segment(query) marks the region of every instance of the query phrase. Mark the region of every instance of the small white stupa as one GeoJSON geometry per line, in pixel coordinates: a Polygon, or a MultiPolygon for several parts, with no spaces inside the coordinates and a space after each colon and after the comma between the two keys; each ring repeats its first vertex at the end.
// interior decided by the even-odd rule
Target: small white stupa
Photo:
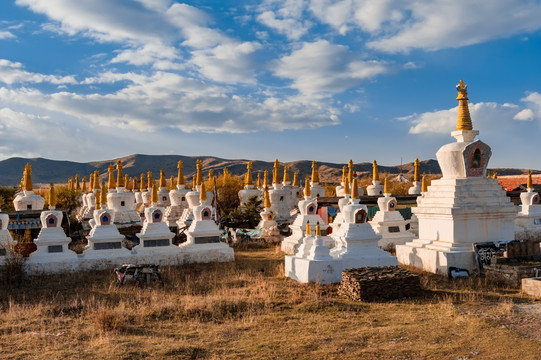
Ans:
{"type": "Polygon", "coordinates": [[[82,185],[80,189],[80,193],[81,207],[79,207],[75,215],[76,219],[81,219],[82,215],[86,210],[88,208],[87,197],[87,180],[85,175],[82,179],[82,185]]]}
{"type": "Polygon", "coordinates": [[[83,253],[85,259],[103,259],[105,264],[109,263],[110,265],[126,263],[131,256],[131,251],[122,246],[122,241],[126,238],[120,234],[117,228],[114,224],[114,210],[107,208],[107,198],[108,190],[103,181],[101,190],[96,193],[96,210],[94,210],[94,216],[90,223],[92,228],[87,238],[88,244],[83,253]]]}
{"type": "Polygon", "coordinates": [[[183,163],[179,159],[177,166],[178,170],[177,179],[176,189],[174,189],[169,192],[169,197],[172,204],[165,210],[165,220],[168,226],[176,226],[176,222],[180,219],[184,210],[189,208],[188,202],[186,196],[190,190],[185,188],[185,179],[183,173],[183,163]]]}
{"type": "Polygon", "coordinates": [[[144,262],[157,262],[161,264],[176,264],[181,263],[180,255],[181,251],[179,247],[172,244],[172,240],[175,235],[169,229],[164,219],[165,208],[158,206],[158,191],[156,185],[153,185],[152,196],[152,206],[145,209],[145,219],[141,232],[135,235],[141,240],[138,245],[132,249],[137,255],[140,261],[144,259],[144,262]]]}
{"type": "Polygon", "coordinates": [[[115,191],[109,191],[107,195],[107,208],[114,210],[114,224],[118,227],[126,227],[134,225],[141,225],[142,223],[140,215],[136,210],[136,201],[134,192],[126,191],[125,178],[122,171],[123,167],[121,160],[117,161],[117,179],[115,183],[114,178],[112,163],[109,167],[109,186],[116,188],[115,191]]]}
{"type": "Polygon", "coordinates": [[[541,235],[541,213],[540,194],[534,191],[531,173],[531,169],[528,174],[527,190],[526,192],[522,192],[520,196],[522,205],[521,206],[521,211],[519,212],[515,221],[516,228],[515,233],[515,239],[519,240],[534,239],[534,238],[538,239],[541,235]]]}
{"type": "MultiPolygon", "coordinates": [[[[290,190],[283,189],[280,177],[280,167],[279,162],[277,159],[274,164],[273,175],[273,181],[272,188],[269,192],[271,205],[271,210],[274,214],[277,221],[289,222],[290,218],[290,214],[291,206],[290,208],[291,199],[290,201],[291,194],[290,190]]],[[[266,175],[268,177],[267,172],[266,175]]]]}
{"type": "Polygon", "coordinates": [[[147,185],[144,173],[141,173],[140,178],[140,182],[138,190],[134,193],[136,204],[136,209],[139,214],[144,213],[145,204],[144,201],[143,193],[148,192],[147,185]]]}
{"type": "Polygon", "coordinates": [[[165,175],[165,170],[161,168],[160,173],[159,185],[158,196],[158,201],[157,205],[165,208],[171,205],[170,197],[169,195],[169,191],[167,188],[167,181],[165,175]]]}
{"type": "MultiPolygon", "coordinates": [[[[320,223],[321,230],[325,231],[328,227],[317,213],[317,201],[312,198],[310,183],[306,177],[304,192],[304,199],[298,202],[299,213],[291,225],[289,226],[293,233],[282,241],[281,249],[287,254],[294,254],[301,243],[306,231],[306,223],[315,224],[320,223]]],[[[328,247],[334,246],[334,241],[325,235],[325,242],[328,247]]]]}
{"type": "Polygon", "coordinates": [[[408,190],[408,194],[413,195],[417,195],[421,194],[422,189],[422,185],[420,179],[420,170],[419,172],[420,163],[418,158],[416,158],[414,162],[414,172],[413,185],[408,190]]]}
{"type": "Polygon", "coordinates": [[[147,174],[146,191],[144,191],[143,186],[143,179],[142,177],[141,184],[141,195],[143,203],[143,207],[139,209],[141,213],[143,213],[145,207],[151,206],[152,189],[153,181],[152,171],[148,171],[147,174]]]}
{"type": "Polygon", "coordinates": [[[271,205],[270,196],[268,188],[264,191],[264,200],[263,209],[260,214],[262,220],[261,220],[257,226],[257,229],[261,229],[261,234],[259,237],[263,238],[276,237],[280,237],[280,232],[278,228],[278,225],[274,219],[274,214],[271,209],[271,205]]]}
{"type": "Polygon", "coordinates": [[[193,206],[193,220],[187,232],[187,241],[179,245],[185,252],[187,262],[234,261],[234,250],[219,239],[223,232],[218,227],[212,218],[213,209],[211,203],[213,198],[207,198],[207,193],[203,182],[200,188],[200,205],[193,206]]]}
{"type": "Polygon", "coordinates": [[[396,198],[391,196],[388,184],[388,178],[385,176],[384,185],[384,197],[378,198],[378,205],[379,209],[370,222],[371,225],[376,234],[383,236],[378,242],[379,248],[390,251],[394,251],[396,245],[401,245],[413,240],[415,236],[412,232],[409,231],[409,221],[403,218],[399,211],[396,211],[397,203],[396,198]]]}
{"type": "Polygon", "coordinates": [[[344,195],[345,184],[347,180],[346,181],[347,167],[345,164],[342,169],[342,179],[341,184],[335,187],[335,192],[337,197],[343,197],[344,195]]]}
{"type": "Polygon", "coordinates": [[[298,174],[294,172],[294,178],[292,183],[290,179],[290,173],[288,165],[284,165],[284,171],[282,183],[282,189],[286,190],[290,192],[288,199],[289,201],[288,205],[291,215],[291,210],[293,210],[296,206],[301,197],[302,192],[302,188],[298,187],[298,174]]]}
{"type": "Polygon", "coordinates": [[[378,166],[376,160],[374,160],[373,163],[373,178],[372,185],[367,186],[367,191],[366,191],[368,196],[379,196],[383,194],[383,185],[381,185],[381,183],[379,179],[379,173],[378,166]]]}
{"type": "MultiPolygon", "coordinates": [[[[341,192],[342,196],[338,201],[339,211],[330,226],[335,233],[344,221],[343,207],[349,203],[350,199],[350,190],[348,178],[345,175],[346,168],[344,165],[344,182],[343,180],[344,187],[341,192]]],[[[354,180],[357,185],[356,178],[355,180],[354,180]]]]}
{"type": "Polygon", "coordinates": [[[45,202],[45,199],[41,196],[33,192],[33,186],[31,176],[32,170],[30,164],[27,164],[24,169],[22,183],[22,192],[16,195],[13,201],[15,211],[38,210],[43,210],[45,202]]]}
{"type": "Polygon", "coordinates": [[[251,198],[255,196],[259,198],[261,195],[260,191],[254,187],[252,175],[252,162],[247,162],[247,171],[245,175],[244,182],[244,188],[239,191],[238,194],[240,201],[240,205],[242,209],[245,203],[251,198]]]}
{"type": "Polygon", "coordinates": [[[93,213],[95,209],[95,193],[99,191],[99,171],[96,169],[90,176],[89,188],[89,192],[82,196],[86,199],[86,207],[78,219],[80,221],[90,221],[93,217],[93,213]]]}
{"type": "Polygon", "coordinates": [[[11,249],[18,243],[14,241],[8,229],[9,221],[9,215],[4,213],[0,213],[0,267],[4,262],[5,257],[11,249]]]}
{"type": "Polygon", "coordinates": [[[316,199],[318,198],[325,197],[326,195],[326,191],[324,187],[320,185],[319,180],[319,174],[316,161],[312,161],[312,176],[310,185],[311,187],[311,193],[312,199],[316,199]]]}
{"type": "Polygon", "coordinates": [[[43,211],[40,217],[42,227],[38,236],[34,241],[37,247],[36,251],[30,254],[28,262],[33,271],[58,272],[73,270],[76,264],[78,257],[76,253],[68,248],[71,238],[67,237],[61,225],[63,216],[62,211],[55,211],[56,197],[54,185],[51,181],[49,193],[49,210],[43,211]]]}
{"type": "Polygon", "coordinates": [[[459,105],[456,131],[450,133],[458,141],[442,146],[436,155],[443,175],[441,179],[433,180],[427,191],[417,198],[418,206],[412,210],[417,215],[419,223],[419,238],[405,244],[396,246],[396,254],[400,263],[423,269],[427,271],[447,275],[451,267],[473,271],[477,269],[473,247],[473,243],[510,241],[514,239],[515,221],[517,210],[496,180],[485,176],[491,153],[490,146],[474,138],[480,133],[473,129],[468,107],[467,88],[462,79],[457,87],[459,105]]]}

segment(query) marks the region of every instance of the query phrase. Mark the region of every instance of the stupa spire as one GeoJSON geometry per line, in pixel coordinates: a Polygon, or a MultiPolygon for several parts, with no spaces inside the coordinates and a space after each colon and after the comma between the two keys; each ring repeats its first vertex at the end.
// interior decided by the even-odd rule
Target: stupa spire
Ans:
{"type": "Polygon", "coordinates": [[[100,189],[99,172],[97,169],[94,172],[93,185],[93,189],[100,189]]]}
{"type": "Polygon", "coordinates": [[[207,200],[207,196],[205,188],[205,186],[204,182],[201,183],[200,196],[200,203],[202,204],[207,200]]]}
{"type": "Polygon", "coordinates": [[[105,184],[105,181],[102,181],[101,194],[101,204],[102,208],[107,208],[107,195],[108,189],[105,184]]]}
{"type": "Polygon", "coordinates": [[[311,190],[310,183],[308,179],[308,176],[306,176],[305,181],[305,185],[304,192],[305,198],[310,198],[311,196],[311,190]]]}
{"type": "Polygon", "coordinates": [[[259,171],[257,174],[257,181],[256,186],[257,188],[261,187],[262,183],[261,185],[261,174],[259,171]]]}
{"type": "Polygon", "coordinates": [[[290,182],[290,179],[289,168],[286,164],[284,167],[284,171],[283,182],[290,182]]]}
{"type": "Polygon", "coordinates": [[[116,186],[119,187],[125,187],[125,181],[122,170],[123,170],[123,165],[121,160],[120,159],[117,163],[117,182],[116,186]]]}
{"type": "Polygon", "coordinates": [[[245,185],[253,185],[252,170],[252,163],[251,161],[247,163],[247,171],[245,177],[245,185]]]}
{"type": "Polygon", "coordinates": [[[347,180],[350,184],[353,180],[353,170],[354,166],[353,161],[351,158],[348,163],[348,176],[347,180]]]}
{"type": "Polygon", "coordinates": [[[167,187],[167,183],[165,175],[165,170],[163,169],[161,169],[160,172],[159,187],[164,188],[162,187],[167,187]]]}
{"type": "Polygon", "coordinates": [[[80,182],[80,178],[79,174],[76,174],[75,179],[75,189],[76,191],[80,191],[81,189],[80,182]]]}
{"type": "Polygon", "coordinates": [[[389,187],[389,185],[388,176],[385,176],[384,183],[384,194],[390,194],[389,187]]]}
{"type": "Polygon", "coordinates": [[[420,190],[424,193],[425,192],[427,192],[427,185],[426,174],[427,173],[423,172],[422,181],[422,188],[421,186],[422,190],[420,190]]]}
{"type": "Polygon", "coordinates": [[[312,163],[312,173],[311,182],[314,183],[319,183],[319,176],[317,167],[317,163],[318,162],[314,161],[312,163]]]}
{"type": "Polygon", "coordinates": [[[87,184],[87,180],[86,176],[83,176],[82,181],[81,191],[84,193],[86,193],[87,184]]]}
{"type": "Polygon", "coordinates": [[[359,199],[359,190],[357,180],[357,178],[354,178],[352,184],[351,198],[354,199],[359,199]]]}
{"type": "Polygon", "coordinates": [[[311,227],[309,221],[308,221],[306,225],[306,236],[311,236],[311,227]]]}
{"type": "Polygon", "coordinates": [[[345,181],[344,184],[344,195],[350,195],[350,185],[349,181],[345,181]]]}
{"type": "Polygon", "coordinates": [[[342,183],[346,183],[347,179],[347,167],[345,164],[342,169],[342,183]]]}
{"type": "Polygon", "coordinates": [[[147,190],[147,186],[144,173],[141,173],[140,178],[140,192],[143,192],[147,190]]]}
{"type": "Polygon", "coordinates": [[[418,158],[416,158],[414,162],[414,181],[417,182],[420,180],[420,172],[419,174],[420,163],[418,158]]]}
{"type": "Polygon", "coordinates": [[[201,185],[202,181],[202,164],[201,160],[198,159],[196,163],[196,170],[197,168],[196,177],[196,181],[194,185],[194,187],[198,185],[201,185]]]}
{"type": "Polygon", "coordinates": [[[299,186],[298,173],[299,172],[295,172],[294,175],[292,185],[295,186],[299,186]]]}
{"type": "Polygon", "coordinates": [[[110,164],[108,168],[108,174],[109,174],[107,187],[109,188],[107,189],[113,189],[117,186],[116,185],[114,178],[114,168],[113,164],[110,164]]]}
{"type": "Polygon", "coordinates": [[[151,190],[153,183],[152,173],[153,172],[149,171],[147,173],[147,188],[151,190]]]}
{"type": "Polygon", "coordinates": [[[54,184],[53,182],[50,183],[49,196],[49,209],[55,209],[56,203],[56,196],[54,184]]]}
{"type": "Polygon", "coordinates": [[[29,163],[27,163],[24,170],[23,175],[23,189],[27,191],[32,191],[33,189],[33,187],[31,175],[32,171],[31,167],[29,163]]]}
{"type": "Polygon", "coordinates": [[[151,202],[154,206],[155,203],[156,205],[158,201],[158,187],[157,187],[155,182],[153,182],[152,185],[151,202]]]}
{"type": "Polygon", "coordinates": [[[316,227],[315,237],[316,236],[321,236],[321,230],[319,222],[317,222],[316,227]]]}
{"type": "Polygon", "coordinates": [[[378,165],[376,160],[374,160],[373,163],[373,181],[379,181],[379,174],[378,165]]]}
{"type": "Polygon", "coordinates": [[[274,163],[273,174],[273,184],[278,184],[281,182],[280,179],[279,169],[280,167],[279,161],[277,158],[274,163]]]}
{"type": "Polygon", "coordinates": [[[264,207],[265,209],[269,209],[271,206],[269,191],[268,186],[265,187],[264,200],[264,207]]]}
{"type": "Polygon", "coordinates": [[[266,189],[268,187],[269,183],[268,174],[268,170],[265,170],[264,175],[263,185],[266,189]]]}
{"type": "Polygon", "coordinates": [[[457,119],[456,130],[473,130],[472,123],[469,111],[467,91],[467,86],[461,78],[459,83],[456,87],[458,94],[457,98],[455,99],[459,101],[458,110],[458,114],[457,119]]]}
{"type": "Polygon", "coordinates": [[[528,172],[527,189],[530,190],[530,189],[533,190],[532,173],[530,169],[528,172]]]}

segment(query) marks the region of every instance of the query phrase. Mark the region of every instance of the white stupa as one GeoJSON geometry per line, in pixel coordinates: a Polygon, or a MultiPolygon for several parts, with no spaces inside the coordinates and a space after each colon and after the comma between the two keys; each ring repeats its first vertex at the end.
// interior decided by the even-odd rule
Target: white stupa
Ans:
{"type": "Polygon", "coordinates": [[[311,193],[312,199],[316,199],[318,198],[325,197],[326,195],[326,191],[324,187],[319,183],[319,174],[316,161],[312,161],[312,176],[310,185],[311,187],[311,193]]]}
{"type": "Polygon", "coordinates": [[[261,233],[258,237],[267,239],[270,237],[279,237],[280,233],[277,222],[274,219],[274,214],[271,209],[271,205],[270,196],[268,188],[264,192],[264,200],[263,209],[260,214],[262,220],[261,220],[257,226],[257,229],[261,229],[261,233]]]}
{"type": "MultiPolygon", "coordinates": [[[[286,222],[290,222],[291,199],[290,201],[291,194],[290,190],[281,188],[283,187],[280,177],[280,167],[279,162],[277,159],[274,164],[273,175],[273,182],[272,187],[269,191],[270,200],[271,204],[271,210],[275,216],[275,220],[279,222],[281,221],[286,222]]],[[[266,171],[265,175],[268,180],[268,174],[266,171]]]]}
{"type": "Polygon", "coordinates": [[[118,227],[126,227],[134,225],[141,225],[142,223],[140,215],[136,210],[136,201],[134,192],[126,191],[125,177],[122,172],[123,168],[122,162],[119,160],[117,163],[117,181],[114,180],[113,168],[112,163],[109,167],[109,189],[115,188],[115,191],[109,191],[107,195],[107,208],[114,210],[114,224],[118,227]]]}
{"type": "Polygon", "coordinates": [[[422,185],[420,179],[420,170],[419,172],[420,163],[418,158],[416,158],[414,162],[414,172],[413,185],[408,190],[408,194],[413,195],[417,195],[421,194],[422,189],[422,185]]]}
{"type": "Polygon", "coordinates": [[[456,131],[450,133],[458,141],[442,146],[436,154],[443,176],[440,180],[433,180],[427,191],[417,198],[418,206],[412,210],[417,215],[419,223],[419,238],[403,245],[397,245],[396,252],[399,262],[435,273],[448,274],[450,266],[471,271],[477,269],[472,243],[509,241],[514,239],[514,224],[517,213],[516,207],[512,204],[504,191],[495,179],[484,177],[491,154],[491,148],[480,140],[474,140],[479,132],[473,129],[468,107],[467,88],[462,79],[457,87],[459,105],[456,131]]]}
{"type": "Polygon", "coordinates": [[[187,242],[180,244],[180,248],[185,251],[185,256],[188,262],[234,261],[234,250],[219,239],[223,232],[218,227],[212,218],[213,209],[211,203],[213,198],[208,198],[204,183],[202,182],[200,190],[200,205],[193,206],[193,221],[187,231],[187,242]]]}
{"type": "Polygon", "coordinates": [[[384,188],[379,179],[379,173],[378,166],[376,160],[374,160],[373,163],[373,178],[372,185],[367,186],[367,188],[366,192],[368,196],[379,196],[383,194],[383,192],[384,188]]]}
{"type": "Polygon", "coordinates": [[[296,207],[298,202],[301,198],[302,193],[302,189],[299,185],[298,180],[298,174],[296,171],[294,174],[293,183],[290,179],[290,175],[289,168],[286,164],[284,167],[284,173],[282,183],[282,189],[286,190],[290,192],[288,199],[289,200],[288,205],[291,215],[291,211],[296,207]]]}
{"type": "Polygon", "coordinates": [[[158,200],[157,205],[165,208],[171,205],[170,197],[169,195],[169,191],[167,188],[167,181],[165,175],[165,170],[161,168],[160,173],[159,185],[158,194],[158,200]]]}
{"type": "Polygon", "coordinates": [[[346,170],[346,166],[344,166],[343,171],[343,182],[344,186],[341,190],[341,196],[338,202],[339,211],[336,215],[333,221],[329,226],[332,228],[333,232],[336,232],[344,221],[343,207],[349,203],[351,197],[349,183],[347,176],[345,174],[346,170]]]}
{"type": "Polygon", "coordinates": [[[94,210],[94,216],[90,223],[92,228],[87,238],[88,244],[83,253],[85,259],[103,259],[104,263],[115,264],[123,264],[131,258],[131,251],[125,248],[121,242],[126,238],[119,233],[118,229],[114,224],[114,210],[107,208],[107,195],[108,191],[104,181],[101,190],[96,193],[96,210],[94,210]]]}
{"type": "MultiPolygon", "coordinates": [[[[306,228],[306,224],[309,223],[314,225],[320,223],[321,230],[325,231],[328,227],[317,213],[317,201],[312,198],[310,190],[310,183],[307,178],[305,181],[304,198],[305,199],[298,202],[299,213],[291,225],[289,226],[292,231],[291,235],[282,241],[281,249],[287,254],[294,254],[305,236],[306,228]]],[[[329,247],[334,246],[334,241],[329,237],[325,236],[324,238],[325,244],[329,247]]]]}
{"type": "Polygon", "coordinates": [[[247,162],[247,171],[245,175],[244,182],[244,188],[239,191],[238,194],[240,201],[240,205],[242,209],[245,203],[251,198],[255,196],[259,198],[261,195],[260,191],[256,188],[254,188],[253,180],[252,175],[252,162],[247,162]]]}
{"type": "Polygon", "coordinates": [[[9,215],[4,213],[0,213],[0,267],[5,261],[5,257],[8,253],[18,242],[14,241],[8,229],[9,221],[9,215]]]}
{"type": "Polygon", "coordinates": [[[168,226],[176,226],[176,222],[180,219],[184,210],[189,208],[188,202],[186,196],[190,190],[185,188],[185,179],[183,173],[183,163],[179,159],[177,166],[178,170],[177,179],[176,189],[174,189],[169,192],[169,197],[172,204],[166,208],[165,215],[165,220],[168,226]]]}
{"type": "Polygon", "coordinates": [[[51,181],[49,193],[49,210],[43,211],[40,216],[42,227],[38,236],[34,241],[37,247],[36,251],[30,254],[28,262],[33,271],[60,272],[73,270],[76,264],[78,257],[76,253],[68,248],[71,238],[67,237],[61,225],[63,216],[62,211],[55,211],[56,199],[54,185],[51,181]]]}
{"type": "Polygon", "coordinates": [[[152,171],[148,171],[147,174],[146,191],[144,191],[143,177],[141,180],[141,191],[140,189],[143,206],[139,208],[140,213],[144,213],[144,208],[150,206],[151,206],[152,189],[153,181],[152,171]]]}
{"type": "MultiPolygon", "coordinates": [[[[200,196],[201,186],[204,182],[203,177],[202,161],[198,160],[196,162],[196,174],[194,174],[193,183],[193,190],[186,193],[186,200],[188,203],[188,209],[184,209],[183,213],[181,217],[177,222],[178,229],[189,227],[193,221],[194,215],[193,211],[194,207],[200,205],[200,196]]],[[[207,201],[213,202],[212,201],[214,194],[208,190],[206,193],[206,198],[210,200],[207,201]]],[[[224,182],[226,179],[225,172],[224,174],[224,182]]]]}
{"type": "Polygon", "coordinates": [[[386,250],[393,251],[396,245],[401,245],[413,240],[415,236],[412,232],[409,231],[409,221],[403,218],[399,211],[396,211],[397,203],[396,198],[391,196],[388,184],[388,179],[386,176],[384,183],[384,196],[378,198],[378,205],[379,209],[370,222],[369,222],[376,234],[377,234],[383,237],[378,241],[379,248],[386,250]]]}
{"type": "Polygon", "coordinates": [[[345,164],[342,169],[342,178],[341,183],[337,186],[335,188],[335,193],[337,197],[343,197],[344,195],[345,184],[347,180],[346,181],[347,167],[345,164]]]}
{"type": "Polygon", "coordinates": [[[182,262],[181,255],[181,248],[172,244],[173,235],[164,219],[165,208],[158,206],[158,190],[154,184],[152,194],[152,206],[145,209],[145,220],[141,232],[136,234],[140,241],[140,243],[132,249],[137,254],[138,260],[148,263],[173,264],[177,264],[182,262]]]}
{"type": "Polygon", "coordinates": [[[532,180],[531,171],[528,172],[527,192],[522,192],[520,196],[521,200],[521,211],[519,212],[515,221],[516,228],[515,237],[518,240],[522,240],[538,238],[541,236],[541,213],[540,194],[534,191],[532,180]]]}
{"type": "Polygon", "coordinates": [[[82,222],[91,220],[93,217],[93,213],[95,209],[95,193],[99,191],[99,171],[96,169],[90,176],[90,180],[88,185],[89,191],[85,194],[82,195],[85,200],[86,205],[81,212],[78,220],[82,222]]]}
{"type": "Polygon", "coordinates": [[[27,164],[24,169],[22,183],[22,191],[16,195],[13,201],[15,211],[38,210],[43,210],[45,202],[45,199],[41,196],[33,192],[33,186],[31,176],[32,170],[30,164],[27,164]]]}
{"type": "Polygon", "coordinates": [[[87,196],[87,180],[85,175],[82,179],[82,185],[80,189],[81,194],[80,195],[81,205],[74,216],[80,221],[81,217],[82,219],[82,214],[88,209],[87,196]]]}

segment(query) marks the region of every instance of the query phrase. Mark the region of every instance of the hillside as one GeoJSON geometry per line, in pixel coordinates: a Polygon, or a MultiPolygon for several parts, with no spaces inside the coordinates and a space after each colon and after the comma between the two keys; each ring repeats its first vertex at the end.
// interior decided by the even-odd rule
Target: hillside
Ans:
{"type": "MultiPolygon", "coordinates": [[[[69,177],[78,174],[82,177],[87,176],[97,168],[102,178],[106,178],[108,165],[122,159],[124,166],[124,172],[131,176],[138,176],[142,173],[152,172],[156,179],[159,175],[160,169],[165,169],[166,177],[177,176],[177,162],[182,159],[184,166],[184,174],[188,182],[196,171],[196,159],[202,160],[206,177],[208,170],[212,169],[216,174],[222,173],[224,166],[234,175],[243,175],[246,170],[247,159],[225,159],[209,156],[154,155],[134,154],[122,158],[84,163],[34,158],[29,159],[16,157],[0,161],[0,186],[16,185],[20,182],[25,164],[30,163],[32,167],[32,177],[34,184],[47,184],[52,181],[56,183],[66,183],[69,177]]],[[[318,162],[321,182],[340,182],[343,164],[323,162],[318,162]]],[[[413,162],[401,165],[388,166],[379,164],[380,175],[386,173],[393,174],[404,173],[408,178],[412,178],[414,169],[413,162]]],[[[311,173],[311,160],[300,160],[280,164],[289,166],[291,177],[295,171],[299,172],[300,180],[311,173]]],[[[431,159],[421,161],[421,172],[436,174],[441,173],[437,161],[431,159]]],[[[355,170],[358,176],[372,176],[372,162],[355,163],[355,170]]],[[[271,177],[273,162],[253,160],[254,178],[258,172],[268,170],[271,177]]],[[[496,169],[499,175],[509,175],[524,174],[528,171],[524,169],[509,169],[496,169]]],[[[541,173],[539,170],[533,173],[541,173]]]]}

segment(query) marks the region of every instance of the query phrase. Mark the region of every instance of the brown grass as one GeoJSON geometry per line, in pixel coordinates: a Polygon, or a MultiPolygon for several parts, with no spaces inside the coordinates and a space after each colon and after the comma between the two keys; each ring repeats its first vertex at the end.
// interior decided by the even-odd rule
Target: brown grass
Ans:
{"type": "Polygon", "coordinates": [[[116,286],[112,272],[83,273],[29,278],[20,288],[7,286],[0,288],[0,347],[3,359],[247,359],[510,359],[539,359],[541,344],[501,324],[521,317],[513,311],[513,304],[532,302],[516,290],[497,287],[480,279],[449,280],[426,274],[421,275],[424,287],[430,290],[421,298],[387,302],[359,303],[337,296],[337,286],[302,285],[283,277],[283,255],[273,247],[264,249],[237,249],[235,263],[190,265],[163,269],[164,285],[154,284],[150,287],[116,286]]]}

